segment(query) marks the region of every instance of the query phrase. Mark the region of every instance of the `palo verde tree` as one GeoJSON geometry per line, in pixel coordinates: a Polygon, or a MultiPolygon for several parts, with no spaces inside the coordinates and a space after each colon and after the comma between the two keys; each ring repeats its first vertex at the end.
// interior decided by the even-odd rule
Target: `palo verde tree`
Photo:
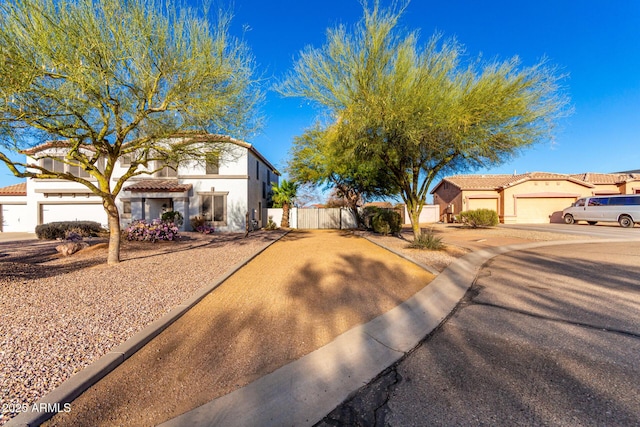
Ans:
{"type": "Polygon", "coordinates": [[[119,214],[115,200],[127,180],[142,174],[152,174],[166,165],[175,168],[181,161],[211,155],[220,156],[227,138],[212,136],[228,134],[241,137],[254,130],[259,121],[255,111],[263,95],[255,86],[253,58],[245,45],[229,34],[230,16],[222,12],[210,23],[207,9],[200,15],[187,8],[178,9],[163,0],[4,0],[0,5],[0,158],[17,177],[68,180],[82,184],[101,197],[107,214],[110,232],[108,264],[119,263],[120,233],[119,214]],[[130,167],[117,181],[112,177],[117,161],[126,155],[130,167]],[[28,154],[37,162],[13,161],[10,152],[28,154]],[[33,149],[46,140],[55,150],[33,149]]]}
{"type": "Polygon", "coordinates": [[[385,176],[398,188],[400,196],[406,204],[416,238],[420,235],[419,216],[433,180],[442,174],[500,164],[516,154],[523,148],[551,137],[555,119],[566,113],[567,98],[561,94],[559,83],[562,76],[544,60],[530,67],[522,67],[517,57],[504,61],[483,62],[481,58],[467,63],[460,61],[464,48],[454,40],[443,40],[437,35],[421,46],[418,32],[403,31],[397,26],[407,3],[383,11],[376,0],[371,8],[364,2],[364,17],[351,30],[343,25],[328,31],[326,44],[320,48],[308,47],[302,51],[292,70],[276,88],[285,96],[303,97],[319,105],[332,120],[326,128],[336,135],[333,140],[340,148],[341,162],[378,160],[386,170],[385,176]]]}
{"type": "Polygon", "coordinates": [[[373,157],[366,159],[344,156],[339,134],[334,131],[335,127],[316,124],[313,128],[309,129],[302,135],[294,138],[290,159],[288,163],[288,171],[291,177],[301,183],[332,188],[336,197],[344,199],[356,218],[361,218],[357,214],[357,208],[365,200],[377,197],[397,195],[397,189],[392,180],[388,179],[385,167],[377,158],[373,157]]]}

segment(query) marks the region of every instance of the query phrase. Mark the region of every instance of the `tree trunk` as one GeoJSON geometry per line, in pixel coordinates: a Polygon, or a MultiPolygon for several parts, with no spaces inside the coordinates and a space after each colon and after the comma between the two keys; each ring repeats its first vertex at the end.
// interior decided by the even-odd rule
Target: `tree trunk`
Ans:
{"type": "Polygon", "coordinates": [[[281,223],[281,227],[284,228],[289,228],[289,204],[287,203],[283,203],[283,213],[281,223]]]}
{"type": "Polygon", "coordinates": [[[410,219],[415,240],[421,235],[420,223],[419,225],[419,219],[422,208],[421,204],[415,204],[408,200],[404,203],[406,203],[407,209],[410,219]]]}
{"type": "Polygon", "coordinates": [[[120,256],[121,231],[118,211],[114,201],[110,200],[105,200],[104,202],[105,210],[108,216],[108,223],[110,234],[108,251],[107,264],[111,265],[118,264],[120,261],[119,254],[120,256]]]}

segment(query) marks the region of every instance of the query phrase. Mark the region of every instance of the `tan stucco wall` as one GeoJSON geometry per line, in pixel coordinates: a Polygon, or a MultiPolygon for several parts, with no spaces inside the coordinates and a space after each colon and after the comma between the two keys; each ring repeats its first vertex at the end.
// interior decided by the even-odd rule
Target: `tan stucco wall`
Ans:
{"type": "Polygon", "coordinates": [[[446,185],[443,183],[439,187],[434,194],[434,204],[439,206],[440,220],[444,221],[448,212],[447,209],[451,204],[453,206],[454,216],[461,212],[462,208],[462,194],[458,188],[451,184],[446,185]]]}
{"type": "Polygon", "coordinates": [[[567,207],[581,196],[591,194],[592,188],[570,181],[560,180],[531,180],[503,189],[503,213],[501,220],[505,223],[546,223],[560,221],[560,211],[567,207]]]}

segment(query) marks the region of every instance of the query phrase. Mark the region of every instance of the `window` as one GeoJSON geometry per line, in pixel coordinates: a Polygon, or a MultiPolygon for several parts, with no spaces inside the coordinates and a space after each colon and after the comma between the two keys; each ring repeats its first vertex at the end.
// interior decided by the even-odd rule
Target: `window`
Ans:
{"type": "Polygon", "coordinates": [[[173,167],[167,165],[162,169],[157,172],[155,176],[158,177],[166,178],[177,177],[177,166],[173,164],[173,167]]]}
{"type": "Polygon", "coordinates": [[[214,215],[213,220],[215,222],[225,222],[225,196],[218,195],[214,195],[213,198],[214,205],[213,210],[214,215]]]}
{"type": "Polygon", "coordinates": [[[219,158],[217,154],[208,154],[206,157],[206,174],[209,175],[215,175],[219,174],[219,158]]]}
{"type": "Polygon", "coordinates": [[[46,169],[52,172],[64,173],[68,173],[77,177],[86,178],[90,177],[89,173],[81,166],[74,166],[64,163],[62,157],[57,157],[53,158],[45,158],[41,160],[41,166],[46,169]]]}
{"type": "Polygon", "coordinates": [[[266,183],[264,182],[262,182],[262,198],[265,199],[266,197],[266,183]]]}
{"type": "Polygon", "coordinates": [[[585,199],[578,199],[574,204],[575,207],[583,207],[585,204],[585,199]]]}
{"type": "Polygon", "coordinates": [[[259,162],[260,161],[256,160],[256,179],[259,179],[259,162]]]}
{"type": "Polygon", "coordinates": [[[62,157],[56,157],[54,158],[46,158],[42,159],[42,164],[41,162],[42,167],[52,172],[57,172],[64,173],[65,169],[65,165],[62,161],[62,157]]]}
{"type": "Polygon", "coordinates": [[[127,167],[127,168],[131,165],[132,161],[132,154],[125,154],[120,157],[120,165],[123,167],[127,167]]]}
{"type": "Polygon", "coordinates": [[[609,205],[623,206],[636,205],[640,205],[640,196],[630,195],[631,196],[621,197],[613,197],[609,199],[609,205]]]}
{"type": "Polygon", "coordinates": [[[200,195],[200,215],[206,220],[218,224],[226,224],[226,203],[227,193],[205,193],[200,195]]]}
{"type": "Polygon", "coordinates": [[[83,167],[79,166],[73,166],[67,165],[67,172],[77,177],[85,178],[89,178],[91,176],[90,175],[83,167]]]}
{"type": "Polygon", "coordinates": [[[131,216],[131,201],[127,200],[123,200],[122,203],[122,216],[125,218],[130,218],[131,216]]]}
{"type": "Polygon", "coordinates": [[[609,204],[609,198],[607,197],[599,197],[595,198],[590,198],[588,202],[588,206],[605,206],[609,204]]]}

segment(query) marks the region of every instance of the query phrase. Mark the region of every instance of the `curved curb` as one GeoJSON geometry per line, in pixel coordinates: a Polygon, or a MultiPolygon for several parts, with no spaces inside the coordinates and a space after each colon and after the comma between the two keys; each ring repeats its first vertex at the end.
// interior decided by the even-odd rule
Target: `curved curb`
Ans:
{"type": "Polygon", "coordinates": [[[485,249],[470,253],[456,260],[427,286],[406,301],[384,314],[365,324],[356,327],[342,334],[330,343],[295,361],[233,392],[205,404],[160,425],[162,427],[199,426],[290,426],[313,425],[320,421],[354,392],[370,382],[381,372],[398,361],[414,348],[450,314],[474,282],[481,267],[491,258],[512,251],[531,249],[547,246],[625,241],[620,239],[602,239],[598,240],[551,241],[519,244],[485,249]]]}
{"type": "Polygon", "coordinates": [[[4,426],[9,427],[33,427],[38,426],[55,415],[59,411],[64,411],[64,405],[71,402],[134,354],[178,319],[231,276],[272,245],[288,234],[290,229],[276,239],[266,244],[255,253],[236,264],[221,277],[213,283],[202,287],[181,304],[176,306],[163,316],[149,324],[123,343],[117,346],[82,370],[65,381],[59,386],[44,396],[34,404],[29,405],[29,408],[43,409],[23,412],[8,421],[4,426]]]}

